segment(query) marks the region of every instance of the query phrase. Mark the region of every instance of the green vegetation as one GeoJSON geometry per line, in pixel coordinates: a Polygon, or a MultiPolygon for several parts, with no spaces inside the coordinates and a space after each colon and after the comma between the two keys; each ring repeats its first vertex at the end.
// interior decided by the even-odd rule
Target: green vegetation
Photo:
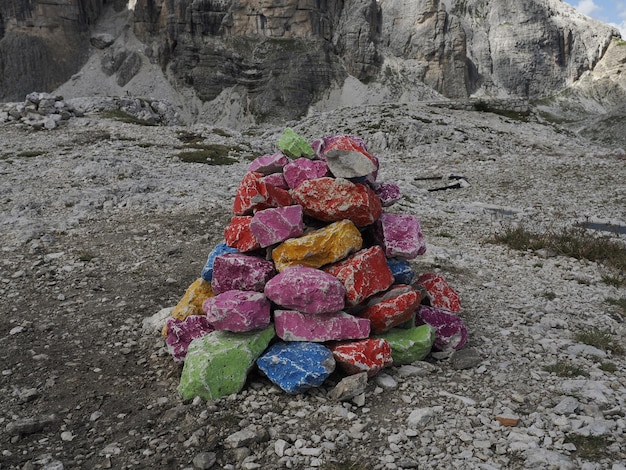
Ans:
{"type": "Polygon", "coordinates": [[[479,100],[474,103],[474,110],[481,112],[488,112],[506,117],[510,119],[521,121],[528,121],[529,114],[531,113],[527,111],[523,112],[516,111],[511,109],[504,109],[498,108],[493,106],[487,102],[479,100]]]}
{"type": "Polygon", "coordinates": [[[603,282],[608,285],[619,288],[619,287],[626,286],[626,274],[622,273],[614,274],[603,274],[601,277],[603,282]]]}
{"type": "Polygon", "coordinates": [[[547,291],[543,293],[540,295],[548,300],[552,300],[556,299],[557,295],[553,292],[551,291],[547,291]]]}
{"type": "Polygon", "coordinates": [[[343,461],[339,462],[327,463],[320,466],[320,470],[368,470],[368,467],[360,463],[354,462],[343,461]]]}
{"type": "Polygon", "coordinates": [[[101,114],[102,117],[111,119],[126,123],[145,126],[155,126],[156,124],[146,120],[140,119],[125,112],[119,109],[112,109],[114,110],[103,111],[101,114]]]}
{"type": "Polygon", "coordinates": [[[614,373],[618,368],[616,364],[612,362],[604,362],[600,364],[599,368],[604,371],[607,372],[614,373]]]}
{"type": "Polygon", "coordinates": [[[574,340],[578,342],[592,346],[605,351],[611,351],[616,354],[623,354],[624,350],[621,346],[613,341],[613,337],[610,332],[595,327],[587,330],[581,331],[574,335],[574,340]]]}
{"type": "Polygon", "coordinates": [[[619,307],[621,310],[621,315],[625,317],[626,317],[626,297],[621,297],[623,298],[609,298],[605,299],[606,302],[611,305],[619,307]]]}
{"type": "Polygon", "coordinates": [[[183,130],[177,132],[177,138],[186,145],[193,146],[201,144],[205,138],[198,134],[183,130]]]}
{"type": "Polygon", "coordinates": [[[587,371],[586,371],[580,367],[575,365],[568,361],[558,361],[554,364],[543,367],[546,372],[553,373],[561,377],[574,377],[581,376],[585,377],[589,375],[587,371]]]}
{"type": "Polygon", "coordinates": [[[38,156],[45,155],[46,153],[45,151],[37,150],[34,150],[30,151],[23,151],[17,154],[16,153],[16,157],[27,158],[37,157],[38,156]]]}
{"type": "Polygon", "coordinates": [[[231,152],[240,152],[244,149],[238,146],[227,146],[219,144],[210,144],[197,147],[193,150],[186,151],[173,155],[182,161],[189,163],[200,163],[212,165],[229,165],[237,162],[237,159],[230,156],[231,152]]]}
{"type": "Polygon", "coordinates": [[[79,260],[83,262],[89,262],[96,257],[94,254],[87,252],[83,252],[79,253],[79,260]]]}
{"type": "Polygon", "coordinates": [[[573,434],[567,437],[566,442],[574,444],[577,447],[575,452],[577,456],[584,459],[595,460],[610,456],[607,447],[613,443],[603,436],[585,436],[573,434]]]}

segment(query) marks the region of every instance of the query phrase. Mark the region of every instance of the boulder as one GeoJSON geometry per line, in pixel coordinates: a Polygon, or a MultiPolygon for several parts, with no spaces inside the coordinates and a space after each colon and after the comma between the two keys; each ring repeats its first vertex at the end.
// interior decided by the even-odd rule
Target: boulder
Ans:
{"type": "Polygon", "coordinates": [[[255,213],[250,223],[250,230],[262,248],[278,243],[282,242],[290,238],[299,236],[304,232],[303,215],[303,211],[301,205],[294,205],[285,207],[265,209],[255,213]]]}
{"type": "Polygon", "coordinates": [[[296,188],[292,192],[294,200],[299,204],[303,206],[305,214],[325,222],[332,222],[346,219],[350,220],[358,227],[363,227],[373,223],[382,215],[382,207],[380,199],[368,185],[357,183],[353,183],[343,178],[323,177],[304,181],[296,188]]]}
{"type": "Polygon", "coordinates": [[[290,188],[283,174],[284,173],[275,173],[262,177],[261,181],[268,185],[270,185],[280,189],[289,190],[290,188]]]}
{"type": "Polygon", "coordinates": [[[323,228],[309,232],[299,237],[287,240],[273,250],[272,257],[276,268],[279,272],[291,265],[304,265],[317,268],[343,259],[351,253],[361,249],[363,241],[361,234],[355,225],[351,221],[343,220],[330,224],[323,228]]]}
{"type": "Polygon", "coordinates": [[[391,349],[388,342],[381,338],[369,338],[361,340],[333,345],[331,349],[338,366],[348,374],[355,374],[363,372],[367,373],[368,377],[372,377],[385,367],[392,365],[391,349]]]}
{"type": "Polygon", "coordinates": [[[208,299],[203,303],[203,309],[206,313],[207,321],[217,330],[224,330],[234,332],[244,332],[253,330],[266,328],[270,322],[270,303],[263,293],[250,291],[230,290],[208,299]]]}
{"type": "Polygon", "coordinates": [[[268,175],[282,172],[284,167],[288,164],[290,160],[281,151],[275,152],[277,153],[261,156],[254,160],[247,168],[247,172],[255,172],[264,175],[268,175]]]}
{"type": "Polygon", "coordinates": [[[211,285],[215,294],[219,294],[231,290],[243,290],[263,292],[265,285],[275,274],[273,263],[262,258],[239,253],[234,253],[217,256],[214,263],[213,272],[213,277],[211,285]]]}
{"type": "Polygon", "coordinates": [[[293,204],[293,200],[289,192],[274,186],[265,183],[262,179],[264,175],[256,172],[248,172],[242,179],[236,192],[233,207],[233,213],[239,216],[252,214],[254,211],[261,210],[271,207],[279,207],[288,206],[293,204]]]}
{"type": "Polygon", "coordinates": [[[301,265],[295,265],[284,269],[266,283],[264,291],[266,296],[276,304],[285,309],[294,309],[304,313],[316,314],[336,312],[344,308],[346,290],[341,282],[335,277],[320,270],[301,265]]]}
{"type": "Polygon", "coordinates": [[[394,366],[398,366],[412,363],[418,361],[423,360],[430,352],[435,340],[436,332],[435,328],[429,325],[421,325],[421,326],[408,329],[395,328],[376,336],[384,339],[389,343],[394,366]]]}
{"type": "Polygon", "coordinates": [[[305,158],[299,158],[287,164],[284,169],[283,173],[285,180],[290,188],[293,189],[300,185],[305,180],[320,178],[326,176],[329,171],[328,165],[324,161],[318,160],[312,160],[305,158]]]}
{"type": "Polygon", "coordinates": [[[199,278],[190,285],[181,299],[171,312],[171,316],[182,321],[190,315],[203,315],[202,304],[206,299],[215,295],[210,283],[201,278],[199,278]]]}
{"type": "Polygon", "coordinates": [[[336,135],[327,137],[315,143],[318,155],[326,161],[332,174],[337,178],[364,178],[371,175],[371,180],[374,181],[379,167],[378,159],[369,153],[366,148],[364,141],[360,138],[348,135],[336,135]]]}
{"type": "Polygon", "coordinates": [[[342,340],[363,339],[370,336],[370,323],[367,319],[359,318],[341,311],[327,314],[306,314],[298,311],[286,310],[274,310],[274,319],[277,336],[286,341],[300,341],[321,342],[342,340]]]}
{"type": "Polygon", "coordinates": [[[346,288],[346,302],[348,306],[355,306],[361,303],[367,298],[379,292],[386,290],[393,284],[394,280],[393,276],[387,265],[385,256],[380,246],[374,246],[360,251],[352,255],[344,260],[324,268],[325,271],[339,279],[346,288]]]}
{"type": "Polygon", "coordinates": [[[249,371],[254,365],[256,360],[265,350],[275,335],[273,324],[264,329],[243,333],[234,333],[223,331],[217,331],[192,341],[187,352],[178,390],[183,399],[190,399],[198,396],[206,400],[212,400],[238,392],[243,388],[249,371]]]}
{"type": "Polygon", "coordinates": [[[295,394],[304,392],[313,387],[319,387],[335,369],[335,361],[331,352],[328,348],[319,344],[310,342],[276,343],[257,360],[257,366],[271,381],[288,393],[295,394]]]}

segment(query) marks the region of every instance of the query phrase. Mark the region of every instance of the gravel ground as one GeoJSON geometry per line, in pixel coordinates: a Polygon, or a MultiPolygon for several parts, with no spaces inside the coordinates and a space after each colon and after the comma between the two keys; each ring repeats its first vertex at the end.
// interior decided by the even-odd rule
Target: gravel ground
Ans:
{"type": "Polygon", "coordinates": [[[626,156],[622,148],[600,147],[553,125],[518,121],[488,113],[454,111],[425,106],[384,106],[346,109],[311,116],[291,126],[310,139],[338,132],[361,136],[381,161],[380,180],[399,183],[405,197],[390,210],[416,215],[421,220],[429,251],[413,263],[417,272],[441,272],[460,295],[471,338],[467,349],[453,356],[433,355],[411,366],[391,367],[369,381],[364,398],[338,403],[327,395],[341,377],[333,375],[324,386],[302,395],[288,396],[255,371],[241,393],[212,402],[180,400],[176,391],[181,369],[169,356],[161,338],[142,324],[161,309],[175,305],[189,284],[198,277],[209,251],[221,240],[236,187],[252,157],[271,152],[281,128],[252,127],[243,133],[199,125],[184,127],[140,127],[88,114],[52,131],[38,131],[17,122],[0,126],[0,351],[0,469],[191,468],[262,469],[546,468],[625,469],[626,358],[619,352],[625,333],[623,313],[606,298],[626,298],[626,288],[607,285],[606,277],[620,275],[599,264],[540,252],[518,252],[485,241],[503,227],[521,222],[535,229],[556,228],[590,220],[624,225],[626,201],[626,156]],[[187,164],[174,157],[194,135],[205,143],[231,147],[236,162],[230,165],[187,164]],[[595,328],[604,330],[613,344],[600,349],[580,342],[577,335],[595,328]],[[448,175],[463,175],[471,186],[456,190],[427,191],[448,184],[448,175]],[[545,370],[560,364],[570,376],[545,370]],[[474,352],[480,359],[462,369],[474,352]]]}

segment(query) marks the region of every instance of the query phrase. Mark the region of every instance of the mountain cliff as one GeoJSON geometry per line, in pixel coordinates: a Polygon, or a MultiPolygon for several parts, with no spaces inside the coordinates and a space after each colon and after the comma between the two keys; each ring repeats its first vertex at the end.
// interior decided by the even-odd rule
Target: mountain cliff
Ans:
{"type": "MultiPolygon", "coordinates": [[[[124,93],[148,93],[169,87],[181,105],[193,108],[191,114],[218,119],[238,108],[239,116],[252,116],[256,119],[290,119],[304,115],[312,104],[358,79],[362,100],[401,100],[410,95],[415,99],[486,97],[539,99],[554,95],[575,84],[599,64],[619,31],[582,15],[560,0],[460,0],[135,0],[129,5],[123,0],[7,0],[0,7],[0,100],[15,100],[34,90],[52,90],[71,78],[76,90],[95,94],[124,93]],[[87,63],[103,77],[78,86],[89,75],[80,67],[87,63]],[[105,21],[111,10],[117,12],[116,21],[105,21]],[[148,69],[149,77],[138,79],[148,69]],[[106,35],[109,41],[96,41],[106,35]]],[[[71,86],[59,89],[71,93],[71,86]]]]}

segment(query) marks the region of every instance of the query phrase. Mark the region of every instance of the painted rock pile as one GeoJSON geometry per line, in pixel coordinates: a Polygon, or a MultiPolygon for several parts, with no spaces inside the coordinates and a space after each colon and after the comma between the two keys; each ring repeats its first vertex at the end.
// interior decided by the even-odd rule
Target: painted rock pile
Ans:
{"type": "Polygon", "coordinates": [[[463,348],[468,331],[460,316],[459,297],[440,275],[427,272],[416,279],[410,260],[425,252],[425,244],[417,217],[385,210],[401,197],[398,185],[376,181],[380,161],[368,151],[362,139],[344,134],[327,137],[310,143],[288,128],[276,142],[277,153],[260,157],[250,164],[235,194],[232,219],[224,231],[224,240],[211,251],[199,278],[188,289],[171,314],[163,330],[168,348],[176,361],[185,361],[178,390],[183,398],[199,397],[213,399],[241,391],[250,370],[255,367],[287,393],[300,393],[322,384],[335,370],[346,375],[365,372],[370,378],[386,367],[420,361],[434,348],[442,350],[463,348]]]}

